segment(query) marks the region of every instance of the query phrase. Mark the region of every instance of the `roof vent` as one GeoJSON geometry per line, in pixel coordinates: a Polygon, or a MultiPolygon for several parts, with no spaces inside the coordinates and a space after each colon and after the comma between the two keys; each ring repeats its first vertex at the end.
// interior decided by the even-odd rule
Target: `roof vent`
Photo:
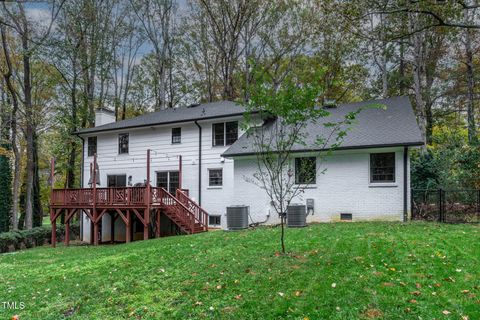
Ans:
{"type": "Polygon", "coordinates": [[[323,106],[326,108],[335,108],[337,107],[337,103],[335,99],[329,99],[325,98],[323,101],[323,106]]]}
{"type": "Polygon", "coordinates": [[[194,103],[189,105],[188,104],[187,108],[192,108],[196,107],[200,105],[200,103],[194,103]]]}

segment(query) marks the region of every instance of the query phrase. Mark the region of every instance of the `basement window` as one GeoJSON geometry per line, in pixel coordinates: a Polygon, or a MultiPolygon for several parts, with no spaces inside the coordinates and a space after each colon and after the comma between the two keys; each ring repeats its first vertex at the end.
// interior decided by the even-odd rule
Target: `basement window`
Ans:
{"type": "Polygon", "coordinates": [[[128,154],[129,152],[129,134],[127,133],[125,134],[119,134],[118,137],[118,144],[119,142],[118,153],[121,154],[128,154]]]}
{"type": "Polygon", "coordinates": [[[97,153],[97,137],[95,136],[91,137],[88,137],[88,156],[90,157],[95,156],[93,155],[97,153]]]}
{"type": "Polygon", "coordinates": [[[181,128],[179,127],[177,128],[172,128],[172,144],[177,144],[181,143],[181,128]]]}
{"type": "Polygon", "coordinates": [[[395,182],[395,155],[394,151],[389,153],[376,153],[370,154],[370,183],[386,183],[395,182]]]}
{"type": "Polygon", "coordinates": [[[221,216],[219,215],[209,215],[209,225],[221,225],[221,216]]]}
{"type": "Polygon", "coordinates": [[[352,214],[350,213],[340,213],[340,220],[343,221],[352,221],[352,214]]]}

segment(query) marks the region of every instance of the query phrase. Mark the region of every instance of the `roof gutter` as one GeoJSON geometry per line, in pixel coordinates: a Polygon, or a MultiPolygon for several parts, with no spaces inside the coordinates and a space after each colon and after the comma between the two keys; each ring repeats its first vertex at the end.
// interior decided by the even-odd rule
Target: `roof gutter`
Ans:
{"type": "MultiPolygon", "coordinates": [[[[227,118],[237,116],[244,116],[245,112],[237,113],[206,117],[194,119],[190,119],[177,121],[171,121],[159,123],[144,124],[131,126],[127,126],[118,128],[101,129],[101,127],[97,127],[100,129],[91,128],[85,129],[74,133],[75,135],[96,133],[98,132],[119,131],[129,129],[141,128],[155,126],[160,126],[165,125],[187,123],[192,122],[196,123],[199,121],[215,119],[223,118],[227,118]]],[[[250,113],[254,114],[258,113],[257,111],[253,111],[250,113]]]]}
{"type": "MultiPolygon", "coordinates": [[[[425,144],[422,142],[412,142],[408,143],[398,143],[388,144],[368,145],[356,146],[340,147],[333,149],[335,151],[340,150],[345,150],[366,149],[379,148],[396,147],[421,146],[425,144]]],[[[237,157],[244,156],[249,156],[256,155],[256,152],[246,152],[244,153],[235,153],[229,154],[225,153],[220,156],[227,158],[237,157]]],[[[323,151],[327,151],[332,150],[332,148],[315,149],[313,147],[312,149],[292,150],[289,152],[294,153],[317,152],[323,151]]]]}

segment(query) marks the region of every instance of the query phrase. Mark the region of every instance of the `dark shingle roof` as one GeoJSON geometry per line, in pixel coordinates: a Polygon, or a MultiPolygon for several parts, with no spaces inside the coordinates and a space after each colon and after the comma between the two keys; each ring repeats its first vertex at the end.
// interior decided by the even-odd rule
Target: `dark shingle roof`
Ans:
{"type": "MultiPolygon", "coordinates": [[[[408,97],[394,97],[387,99],[346,104],[342,104],[335,108],[328,109],[330,116],[317,120],[316,123],[309,123],[306,128],[307,136],[305,140],[305,145],[298,144],[294,146],[293,151],[299,151],[318,150],[319,146],[314,141],[319,137],[327,137],[333,128],[324,127],[323,123],[338,122],[344,119],[345,115],[362,107],[366,107],[357,115],[355,123],[344,139],[342,145],[337,149],[350,149],[372,147],[401,146],[411,146],[423,144],[422,136],[420,131],[410,102],[408,97]],[[368,108],[378,104],[383,105],[383,108],[368,108]]],[[[245,133],[230,148],[226,150],[223,156],[229,157],[253,154],[255,150],[252,134],[245,133]]],[[[264,129],[268,131],[268,123],[264,129]]],[[[329,148],[328,143],[325,149],[329,148]]]]}
{"type": "Polygon", "coordinates": [[[221,101],[219,102],[208,103],[197,105],[198,106],[171,108],[146,114],[130,119],[115,122],[91,128],[80,129],[77,133],[80,134],[92,133],[104,131],[119,130],[140,127],[183,122],[224,117],[236,115],[242,115],[245,111],[244,107],[231,101],[221,101]]]}

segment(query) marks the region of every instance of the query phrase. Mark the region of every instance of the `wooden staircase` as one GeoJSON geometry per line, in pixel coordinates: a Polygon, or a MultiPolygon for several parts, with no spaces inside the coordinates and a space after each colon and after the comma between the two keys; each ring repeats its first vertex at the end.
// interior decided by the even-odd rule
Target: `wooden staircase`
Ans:
{"type": "Polygon", "coordinates": [[[187,234],[193,234],[208,231],[208,213],[194,201],[189,197],[186,191],[179,189],[176,190],[176,196],[173,195],[163,188],[154,188],[153,194],[160,199],[161,206],[165,215],[174,223],[179,227],[181,231],[187,234]]]}

